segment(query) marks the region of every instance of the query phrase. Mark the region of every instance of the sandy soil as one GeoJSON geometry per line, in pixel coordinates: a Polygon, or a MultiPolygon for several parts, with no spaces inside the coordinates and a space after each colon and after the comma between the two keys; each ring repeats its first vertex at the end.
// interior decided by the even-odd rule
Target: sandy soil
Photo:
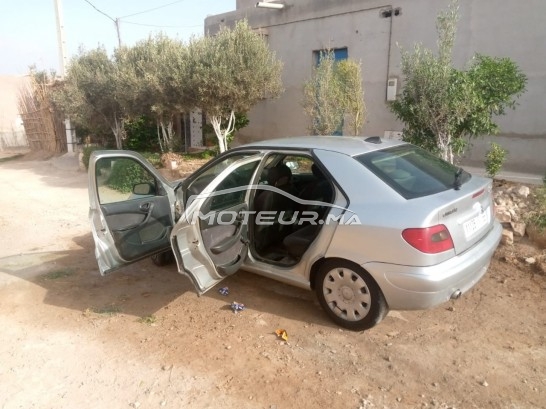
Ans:
{"type": "MultiPolygon", "coordinates": [[[[148,259],[104,278],[99,275],[94,258],[92,238],[88,228],[86,174],[74,170],[74,161],[63,157],[45,161],[14,160],[0,163],[0,363],[0,409],[25,408],[356,408],[546,408],[546,280],[523,263],[507,264],[505,254],[515,249],[500,248],[488,274],[473,290],[458,300],[425,312],[391,312],[380,325],[362,334],[344,331],[332,324],[321,310],[314,294],[243,272],[224,281],[231,291],[226,298],[214,290],[198,298],[187,278],[178,275],[174,265],[158,269],[148,259]],[[228,307],[233,300],[244,303],[248,309],[236,315],[228,307]],[[288,342],[281,341],[274,333],[279,327],[288,331],[288,342]]],[[[524,241],[515,245],[519,255],[536,256],[538,250],[524,241]]]]}

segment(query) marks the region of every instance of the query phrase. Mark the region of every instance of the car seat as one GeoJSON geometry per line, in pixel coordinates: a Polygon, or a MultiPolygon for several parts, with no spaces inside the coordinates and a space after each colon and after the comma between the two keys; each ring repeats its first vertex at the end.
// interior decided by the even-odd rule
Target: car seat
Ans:
{"type": "MultiPolygon", "coordinates": [[[[318,235],[320,230],[321,224],[305,224],[295,231],[285,237],[283,241],[284,246],[287,248],[290,255],[299,260],[310,245],[318,235]]],[[[301,192],[300,197],[305,200],[320,201],[326,203],[331,203],[333,196],[332,186],[325,175],[317,165],[313,164],[311,169],[314,176],[314,180],[308,183],[301,192]]],[[[314,211],[318,213],[318,220],[323,220],[329,209],[329,206],[311,205],[308,204],[300,206],[300,210],[305,211],[314,211]]]]}
{"type": "MultiPolygon", "coordinates": [[[[290,198],[279,192],[268,190],[263,190],[258,193],[254,202],[254,209],[256,213],[263,212],[275,212],[274,221],[272,225],[256,225],[254,230],[255,232],[255,246],[258,251],[282,242],[282,238],[291,232],[291,226],[282,225],[279,221],[279,217],[283,215],[285,219],[292,217],[295,206],[295,202],[290,198]]],[[[268,169],[267,180],[269,186],[275,187],[284,192],[294,195],[293,188],[291,182],[292,174],[290,169],[285,164],[281,164],[268,169]]]]}

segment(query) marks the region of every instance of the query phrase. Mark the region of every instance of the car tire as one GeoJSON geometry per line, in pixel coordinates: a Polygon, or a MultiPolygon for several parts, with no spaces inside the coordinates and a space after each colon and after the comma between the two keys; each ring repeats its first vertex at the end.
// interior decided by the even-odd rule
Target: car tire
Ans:
{"type": "Polygon", "coordinates": [[[348,330],[361,331],[371,328],[380,322],[388,314],[388,306],[381,290],[371,275],[359,266],[349,261],[336,259],[327,261],[321,266],[316,277],[315,287],[318,299],[322,307],[334,322],[348,330]]]}
{"type": "Polygon", "coordinates": [[[174,255],[171,250],[170,250],[155,254],[150,257],[153,263],[157,266],[164,266],[173,263],[174,259],[174,255]]]}

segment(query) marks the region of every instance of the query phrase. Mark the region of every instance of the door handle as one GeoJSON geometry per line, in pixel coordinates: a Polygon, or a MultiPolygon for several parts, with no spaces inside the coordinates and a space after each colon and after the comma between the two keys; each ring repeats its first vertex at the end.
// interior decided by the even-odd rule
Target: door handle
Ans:
{"type": "Polygon", "coordinates": [[[146,202],[141,204],[140,204],[139,208],[141,211],[148,212],[150,210],[151,206],[152,205],[148,202],[146,202]]]}

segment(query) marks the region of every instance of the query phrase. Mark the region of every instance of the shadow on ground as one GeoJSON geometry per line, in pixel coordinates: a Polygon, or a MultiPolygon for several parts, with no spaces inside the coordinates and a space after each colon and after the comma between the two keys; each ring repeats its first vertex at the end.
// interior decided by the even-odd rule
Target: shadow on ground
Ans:
{"type": "Polygon", "coordinates": [[[186,302],[193,303],[192,309],[211,314],[210,307],[218,308],[218,302],[223,303],[223,310],[234,301],[245,304],[248,311],[257,311],[307,323],[312,323],[334,327],[320,308],[312,292],[306,291],[265,278],[241,271],[226,279],[201,297],[198,297],[189,279],[179,274],[175,264],[162,267],[155,266],[149,259],[145,259],[103,277],[99,273],[94,255],[92,235],[89,233],[73,239],[75,250],[20,254],[0,259],[0,273],[0,286],[9,285],[22,279],[43,287],[46,291],[43,303],[84,312],[88,311],[100,314],[115,314],[120,313],[143,317],[150,316],[181,298],[186,302]],[[226,286],[230,289],[227,297],[219,294],[218,289],[226,286]]]}

